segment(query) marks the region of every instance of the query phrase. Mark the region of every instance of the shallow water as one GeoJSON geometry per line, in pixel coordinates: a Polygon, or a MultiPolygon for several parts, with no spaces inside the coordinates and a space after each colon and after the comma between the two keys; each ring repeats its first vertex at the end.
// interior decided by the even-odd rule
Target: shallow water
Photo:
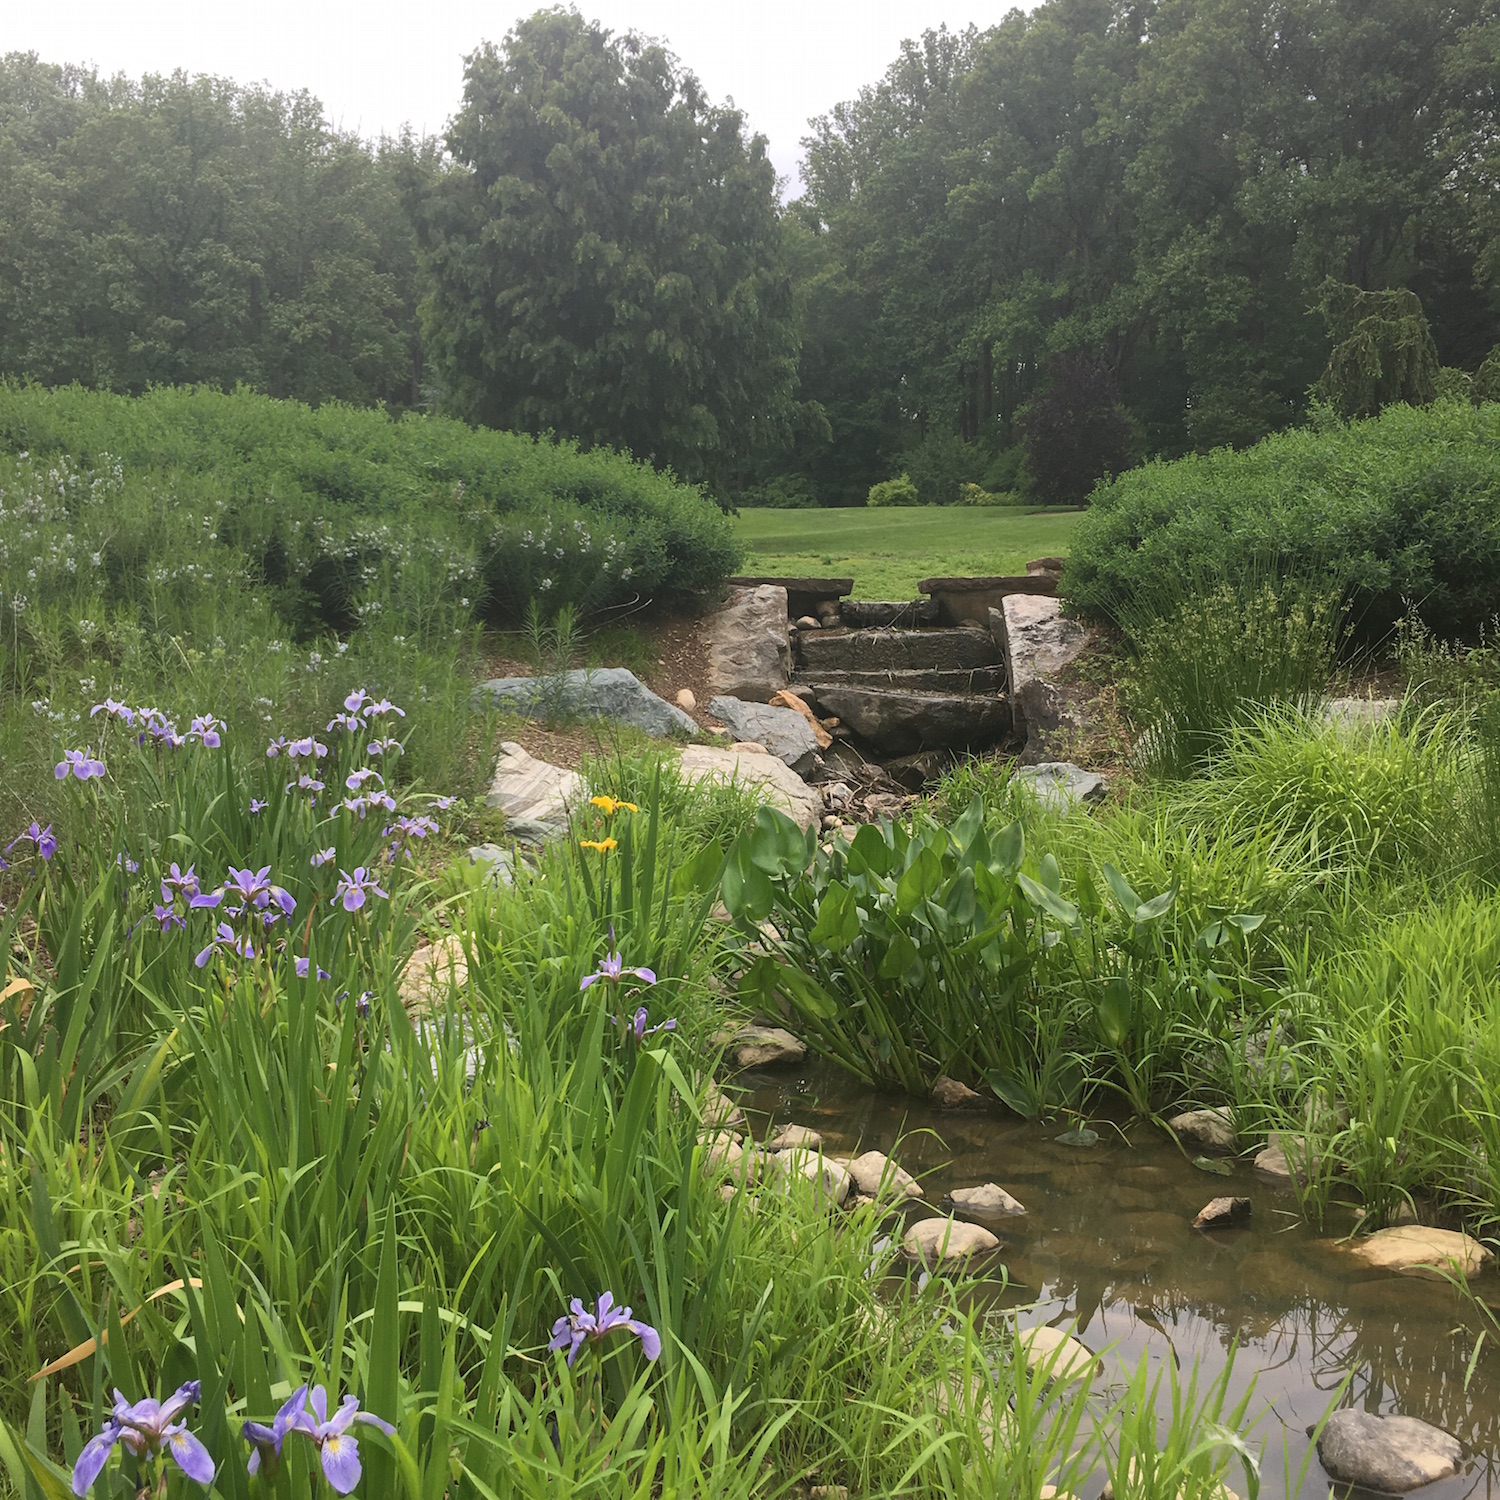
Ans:
{"type": "MultiPolygon", "coordinates": [[[[1326,1495],[1329,1480],[1310,1449],[1309,1433],[1347,1376],[1351,1382],[1340,1404],[1418,1417],[1459,1437],[1471,1454],[1465,1469],[1420,1491],[1431,1500],[1490,1495],[1494,1456],[1500,1451],[1500,1340],[1486,1340],[1467,1391],[1463,1382],[1481,1326],[1448,1284],[1370,1272],[1334,1242],[1353,1227],[1352,1209],[1336,1209],[1321,1232],[1300,1221],[1294,1194],[1270,1185],[1242,1161],[1227,1178],[1198,1170],[1157,1130],[1136,1123],[1121,1131],[1095,1120],[1099,1144],[1081,1149],[1056,1142],[1067,1126],[1019,1123],[998,1112],[951,1113],[902,1096],[868,1092],[832,1067],[743,1074],[751,1116],[815,1127],[831,1154],[880,1148],[921,1179],[928,1213],[954,1188],[993,1181],[1021,1200],[1028,1214],[984,1223],[1000,1236],[1011,1288],[989,1290],[997,1306],[1026,1306],[1020,1321],[1071,1327],[1096,1351],[1112,1345],[1123,1362],[1176,1360],[1184,1375],[1198,1361],[1200,1390],[1221,1373],[1236,1343],[1231,1402],[1253,1383],[1251,1447],[1261,1450],[1262,1495],[1285,1498],[1307,1456],[1301,1496],[1326,1495]],[[1191,1219],[1210,1199],[1230,1193],[1253,1200],[1248,1227],[1208,1234],[1192,1229],[1191,1219]]],[[[1228,1482],[1243,1496],[1246,1477],[1232,1470],[1228,1482]]],[[[1102,1473],[1084,1495],[1097,1494],[1102,1473]]]]}

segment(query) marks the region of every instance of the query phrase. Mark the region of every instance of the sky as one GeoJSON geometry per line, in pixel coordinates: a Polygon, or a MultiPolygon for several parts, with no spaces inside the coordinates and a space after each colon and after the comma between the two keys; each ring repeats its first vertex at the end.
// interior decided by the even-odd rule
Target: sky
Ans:
{"type": "MultiPolygon", "coordinates": [[[[335,123],[369,137],[410,124],[420,133],[439,133],[461,98],[463,56],[483,40],[500,41],[515,21],[542,2],[455,0],[261,0],[228,4],[199,0],[7,0],[0,15],[0,51],[35,51],[46,61],[94,64],[104,73],[187,70],[315,93],[335,123]]],[[[579,10],[617,31],[632,30],[665,40],[717,101],[732,98],[770,143],[771,157],[794,197],[805,123],[880,77],[902,41],[938,24],[992,26],[1017,0],[758,0],[731,6],[720,0],[577,0],[579,10]]]]}

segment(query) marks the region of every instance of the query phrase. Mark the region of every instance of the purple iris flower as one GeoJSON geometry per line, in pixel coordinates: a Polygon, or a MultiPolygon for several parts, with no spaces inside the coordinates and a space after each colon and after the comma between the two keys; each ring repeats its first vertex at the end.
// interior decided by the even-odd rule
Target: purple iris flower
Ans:
{"type": "Polygon", "coordinates": [[[438,825],[434,819],[423,814],[413,818],[404,816],[398,819],[396,827],[403,835],[420,839],[424,839],[430,834],[438,833],[438,825]]]}
{"type": "Polygon", "coordinates": [[[285,736],[279,736],[269,743],[266,753],[267,758],[276,758],[283,752],[288,750],[290,743],[285,736]]]}
{"type": "Polygon", "coordinates": [[[249,807],[249,811],[251,815],[257,815],[264,810],[267,805],[266,801],[252,797],[249,807]]]}
{"type": "Polygon", "coordinates": [[[397,805],[394,798],[384,791],[380,791],[369,794],[368,803],[372,808],[377,807],[381,808],[387,812],[395,813],[397,805]]]}
{"type": "Polygon", "coordinates": [[[163,935],[175,930],[186,931],[186,921],[171,905],[154,904],[153,916],[159,923],[159,930],[163,935]]]}
{"type": "Polygon", "coordinates": [[[658,981],[654,971],[643,967],[624,967],[621,955],[615,949],[615,934],[611,923],[609,930],[610,948],[597,971],[581,980],[580,990],[585,990],[596,982],[603,981],[611,985],[617,984],[627,975],[638,979],[648,985],[653,985],[658,981]]]}
{"type": "Polygon", "coordinates": [[[353,771],[345,780],[345,785],[350,791],[359,792],[366,781],[372,778],[383,785],[383,778],[378,771],[367,767],[353,771]]]}
{"type": "Polygon", "coordinates": [[[106,774],[103,762],[93,758],[91,749],[81,751],[73,750],[65,750],[63,760],[56,764],[54,771],[55,779],[64,780],[71,774],[81,781],[86,781],[92,778],[101,778],[106,774]]]}
{"type": "Polygon", "coordinates": [[[404,754],[404,746],[397,739],[386,737],[370,741],[367,747],[367,755],[378,756],[388,753],[404,754]]]}
{"type": "Polygon", "coordinates": [[[195,956],[195,966],[201,969],[207,965],[216,947],[226,947],[238,956],[252,960],[255,956],[253,945],[247,937],[241,942],[229,924],[221,922],[217,927],[214,939],[195,956]]]}
{"type": "Polygon", "coordinates": [[[285,791],[289,793],[298,790],[315,793],[324,789],[325,783],[306,773],[299,775],[298,781],[286,783],[285,791]]]}
{"type": "Polygon", "coordinates": [[[314,852],[309,861],[312,868],[318,868],[333,861],[336,857],[336,849],[333,845],[314,852]]]}
{"type": "Polygon", "coordinates": [[[366,690],[362,688],[350,693],[344,701],[344,707],[351,715],[358,714],[366,703],[370,700],[370,696],[366,690]]]}
{"type": "Polygon", "coordinates": [[[388,899],[388,892],[376,884],[374,873],[361,866],[356,866],[352,876],[340,869],[338,882],[335,892],[335,899],[341,898],[346,911],[353,912],[363,907],[368,893],[388,899]]]}
{"type": "Polygon", "coordinates": [[[648,1361],[655,1361],[661,1353],[660,1335],[651,1326],[633,1318],[631,1307],[614,1308],[612,1292],[606,1291],[599,1296],[596,1312],[586,1311],[580,1298],[573,1298],[570,1303],[570,1313],[555,1321],[548,1347],[549,1352],[568,1348],[567,1364],[571,1367],[586,1340],[600,1341],[617,1329],[624,1329],[640,1339],[642,1350],[648,1361]]]}
{"type": "Polygon", "coordinates": [[[328,1417],[326,1389],[321,1385],[313,1387],[308,1399],[308,1413],[295,1429],[306,1433],[320,1451],[320,1460],[325,1477],[336,1493],[346,1496],[359,1484],[362,1471],[357,1440],[349,1434],[349,1429],[356,1421],[375,1426],[387,1435],[394,1435],[395,1428],[383,1419],[361,1410],[354,1395],[346,1395],[332,1417],[328,1417]]]}
{"type": "Polygon", "coordinates": [[[190,864],[186,872],[181,871],[178,862],[172,861],[168,874],[161,879],[162,902],[172,902],[175,894],[179,893],[190,899],[198,895],[200,888],[194,865],[190,864]]]}
{"type": "Polygon", "coordinates": [[[205,748],[215,749],[221,746],[220,732],[227,726],[212,715],[194,716],[187,735],[188,740],[198,739],[205,748]]]}
{"type": "Polygon", "coordinates": [[[330,733],[337,729],[343,729],[352,732],[360,732],[364,727],[363,723],[354,713],[348,714],[336,714],[327,724],[326,731],[330,733]]]}
{"type": "Polygon", "coordinates": [[[645,1006],[640,1006],[632,1017],[631,1026],[632,1034],[637,1042],[660,1031],[676,1029],[677,1023],[676,1018],[670,1018],[654,1026],[648,1026],[649,1013],[645,1006]]]}
{"type": "Polygon", "coordinates": [[[366,718],[384,717],[393,714],[404,718],[406,715],[404,710],[398,707],[386,699],[382,699],[377,702],[372,702],[365,704],[361,711],[366,718]]]}
{"type": "Polygon", "coordinates": [[[450,796],[440,796],[428,798],[428,806],[439,811],[445,811],[450,809],[457,799],[450,796]]]}
{"type": "Polygon", "coordinates": [[[319,759],[328,756],[328,747],[309,736],[287,743],[286,752],[292,759],[307,757],[319,759]]]}
{"type": "Polygon", "coordinates": [[[215,1465],[205,1446],[182,1423],[172,1421],[180,1412],[200,1399],[200,1383],[194,1380],[181,1386],[165,1403],[149,1398],[131,1405],[117,1388],[113,1409],[104,1429],[83,1448],[73,1470],[71,1487],[75,1496],[84,1496],[101,1474],[115,1445],[121,1444],[138,1459],[165,1450],[184,1473],[204,1487],[213,1484],[215,1465]]]}
{"type": "Polygon", "coordinates": [[[32,842],[43,861],[50,861],[57,851],[57,841],[49,824],[45,829],[39,827],[38,823],[33,821],[27,831],[7,846],[5,852],[9,853],[24,839],[32,842]]]}
{"type": "Polygon", "coordinates": [[[123,851],[117,854],[116,863],[127,874],[132,875],[139,872],[140,867],[139,863],[131,858],[127,852],[123,851]]]}
{"type": "MultiPolygon", "coordinates": [[[[294,957],[294,966],[297,977],[305,979],[315,969],[310,957],[294,957]]],[[[323,970],[320,965],[315,967],[316,976],[320,980],[325,980],[331,977],[328,971],[323,970]]]]}
{"type": "Polygon", "coordinates": [[[295,899],[283,888],[269,881],[270,866],[263,867],[257,871],[230,866],[226,883],[220,889],[191,897],[190,905],[195,908],[217,908],[226,897],[231,904],[227,914],[238,917],[252,908],[261,913],[268,913],[274,908],[273,922],[281,915],[290,916],[296,907],[295,899]]]}
{"type": "Polygon", "coordinates": [[[352,813],[357,813],[361,820],[365,818],[369,805],[369,799],[362,797],[345,798],[340,804],[343,809],[352,813]]]}
{"type": "Polygon", "coordinates": [[[241,1433],[253,1450],[247,1466],[247,1472],[254,1476],[264,1467],[268,1476],[274,1476],[279,1467],[283,1442],[290,1432],[301,1431],[306,1433],[309,1422],[305,1411],[308,1388],[306,1383],[295,1390],[277,1412],[270,1425],[249,1421],[243,1422],[241,1433]]]}
{"type": "Polygon", "coordinates": [[[117,717],[128,726],[133,724],[136,712],[126,704],[107,697],[102,703],[94,705],[90,712],[90,718],[98,715],[101,711],[105,712],[111,717],[117,717]]]}

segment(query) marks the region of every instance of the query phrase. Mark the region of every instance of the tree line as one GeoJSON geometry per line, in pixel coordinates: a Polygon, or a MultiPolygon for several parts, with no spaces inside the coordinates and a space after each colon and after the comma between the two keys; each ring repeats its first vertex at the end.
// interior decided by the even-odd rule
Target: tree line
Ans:
{"type": "Polygon", "coordinates": [[[879,483],[929,503],[1031,494],[1076,499],[1100,475],[1147,457],[1244,444],[1303,419],[1314,391],[1340,405],[1423,398],[1481,373],[1500,340],[1500,0],[1049,0],[988,30],[932,31],[905,45],[884,76],[809,128],[802,195],[783,206],[764,140],[661,45],[611,33],[568,9],[543,10],[467,59],[461,100],[443,140],[362,140],[332,127],[313,98],[182,74],[131,81],[14,54],[0,62],[0,372],[135,392],[162,383],[242,384],[280,396],[442,409],[476,422],[621,448],[708,486],[722,498],[785,504],[860,504],[879,483]]]}

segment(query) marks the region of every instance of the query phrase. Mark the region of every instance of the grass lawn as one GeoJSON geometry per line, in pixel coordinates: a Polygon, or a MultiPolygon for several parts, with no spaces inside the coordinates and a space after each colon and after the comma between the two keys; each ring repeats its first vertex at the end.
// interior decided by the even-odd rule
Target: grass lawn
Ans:
{"type": "Polygon", "coordinates": [[[878,509],[744,510],[734,524],[747,553],[743,571],[747,574],[853,576],[855,598],[906,599],[916,597],[918,580],[933,576],[994,575],[1022,572],[1029,558],[1066,554],[1071,533],[1083,512],[1041,513],[1010,509],[953,506],[878,509]]]}

